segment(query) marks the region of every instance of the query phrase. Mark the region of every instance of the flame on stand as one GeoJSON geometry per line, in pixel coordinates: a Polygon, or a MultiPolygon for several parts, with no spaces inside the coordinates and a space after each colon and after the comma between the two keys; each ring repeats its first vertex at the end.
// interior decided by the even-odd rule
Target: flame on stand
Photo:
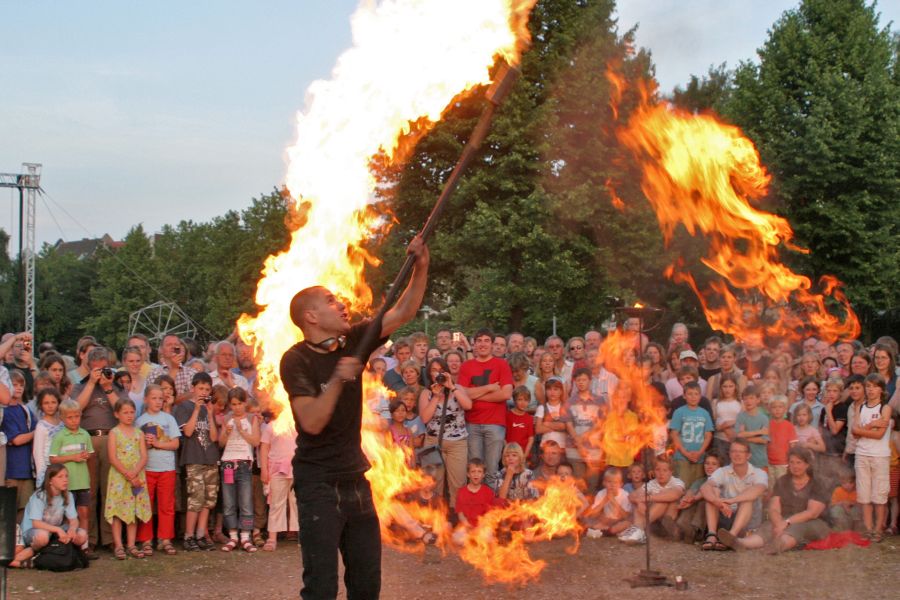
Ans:
{"type": "MultiPolygon", "coordinates": [[[[780,260],[780,246],[805,252],[792,243],[793,231],[787,220],[752,206],[767,194],[770,179],[752,142],[736,127],[722,123],[711,115],[695,115],[653,100],[645,87],[641,91],[641,103],[618,133],[619,139],[633,154],[643,170],[642,189],[654,209],[667,244],[680,223],[691,235],[704,234],[710,246],[702,262],[721,277],[702,291],[681,260],[667,267],[666,276],[691,286],[699,298],[711,326],[745,340],[762,340],[764,336],[793,339],[810,333],[829,341],[842,338],[855,338],[860,332],[859,322],[835,277],[822,277],[822,293],[814,292],[810,278],[794,272],[780,260]],[[826,298],[834,299],[845,315],[843,321],[826,307],[826,298]]],[[[618,98],[624,86],[622,77],[611,68],[607,75],[618,98]]]]}

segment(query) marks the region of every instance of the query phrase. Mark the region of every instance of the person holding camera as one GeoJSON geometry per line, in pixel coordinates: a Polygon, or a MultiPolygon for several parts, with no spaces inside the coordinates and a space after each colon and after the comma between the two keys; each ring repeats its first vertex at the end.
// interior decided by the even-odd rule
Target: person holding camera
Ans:
{"type": "Polygon", "coordinates": [[[126,393],[114,385],[114,370],[109,367],[109,355],[107,349],[98,345],[88,353],[86,360],[88,375],[73,387],[71,395],[82,409],[81,427],[90,434],[94,451],[87,461],[90,478],[90,525],[89,540],[92,548],[100,545],[112,543],[112,530],[110,524],[98,511],[98,507],[104,507],[110,467],[107,445],[110,430],[118,424],[114,411],[119,400],[127,397],[126,393]]]}
{"type": "Polygon", "coordinates": [[[175,404],[177,405],[192,397],[192,378],[196,371],[184,366],[186,350],[181,339],[176,335],[169,334],[164,337],[158,350],[159,354],[160,364],[151,369],[147,382],[154,382],[162,375],[168,375],[174,380],[176,391],[175,404]]]}
{"type": "Polygon", "coordinates": [[[34,378],[38,372],[32,350],[32,335],[26,331],[18,334],[10,335],[0,346],[0,356],[6,356],[11,352],[11,360],[1,365],[10,371],[15,370],[20,371],[25,379],[25,387],[22,401],[26,403],[34,397],[34,378]]]}

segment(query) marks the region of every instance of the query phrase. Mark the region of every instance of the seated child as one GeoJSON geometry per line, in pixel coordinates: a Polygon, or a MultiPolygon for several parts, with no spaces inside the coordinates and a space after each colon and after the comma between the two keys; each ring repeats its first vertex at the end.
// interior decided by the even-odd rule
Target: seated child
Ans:
{"type": "MultiPolygon", "coordinates": [[[[646,542],[646,530],[650,525],[659,522],[663,532],[673,538],[677,537],[677,527],[674,521],[678,511],[678,504],[685,491],[684,483],[673,476],[673,467],[666,456],[657,456],[654,465],[655,478],[648,483],[646,490],[642,487],[629,494],[629,500],[634,506],[634,524],[618,536],[620,541],[630,544],[641,544],[646,542]]],[[[656,533],[663,533],[657,529],[656,533]]]]}
{"type": "Polygon", "coordinates": [[[441,514],[442,501],[439,495],[435,493],[435,465],[425,465],[422,470],[429,478],[426,484],[413,492],[400,495],[389,511],[392,521],[388,527],[406,543],[416,544],[421,543],[428,545],[434,544],[437,540],[437,536],[433,529],[433,524],[424,519],[417,518],[419,514],[416,508],[420,507],[431,509],[426,513],[430,515],[441,514]]]}
{"type": "Polygon", "coordinates": [[[861,530],[862,518],[856,495],[856,477],[854,471],[847,470],[841,474],[840,484],[834,491],[832,495],[829,510],[829,515],[833,528],[838,531],[853,530],[861,530]]]}
{"type": "Polygon", "coordinates": [[[679,531],[675,538],[679,537],[686,543],[693,544],[706,527],[705,502],[700,490],[710,475],[723,465],[718,454],[712,453],[705,457],[703,466],[705,475],[694,482],[679,502],[679,512],[676,522],[679,531]]]}
{"type": "Polygon", "coordinates": [[[581,501],[581,507],[578,511],[577,516],[580,517],[585,511],[588,508],[589,504],[582,491],[586,486],[585,481],[574,476],[574,468],[569,462],[561,462],[557,468],[557,477],[563,482],[576,488],[578,497],[581,501]]]}
{"type": "Polygon", "coordinates": [[[588,537],[597,538],[606,535],[618,535],[624,531],[632,525],[631,513],[633,509],[627,493],[622,489],[623,483],[622,470],[610,466],[604,473],[602,482],[603,488],[597,494],[593,503],[584,520],[588,527],[587,533],[588,537]]]}
{"type": "Polygon", "coordinates": [[[467,465],[467,473],[468,483],[457,491],[456,509],[460,527],[454,532],[453,541],[462,546],[470,530],[478,525],[479,518],[490,510],[495,502],[493,490],[483,483],[485,475],[485,464],[480,458],[470,458],[467,465]]]}
{"type": "Polygon", "coordinates": [[[627,472],[628,476],[628,481],[624,484],[623,488],[626,493],[630,494],[636,490],[643,488],[646,477],[643,465],[636,462],[629,467],[627,472]]]}
{"type": "Polygon", "coordinates": [[[72,543],[79,547],[87,541],[87,531],[78,527],[79,521],[72,493],[68,491],[68,471],[63,464],[52,464],[47,468],[42,487],[32,494],[25,508],[21,526],[23,541],[23,546],[31,548],[35,554],[50,543],[51,536],[55,534],[61,543],[72,543]]]}

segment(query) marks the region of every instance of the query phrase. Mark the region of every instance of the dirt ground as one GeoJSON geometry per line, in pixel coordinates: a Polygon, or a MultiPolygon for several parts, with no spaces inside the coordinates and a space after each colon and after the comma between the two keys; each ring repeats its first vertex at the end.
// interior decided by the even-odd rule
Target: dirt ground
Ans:
{"type": "MultiPolygon", "coordinates": [[[[774,557],[751,552],[702,552],[696,547],[654,539],[652,546],[653,568],[672,578],[679,574],[689,582],[688,591],[677,591],[673,588],[631,589],[624,580],[644,565],[644,547],[627,547],[612,539],[584,539],[577,555],[567,554],[571,538],[532,545],[532,555],[548,562],[539,580],[521,588],[486,584],[477,571],[452,555],[435,564],[425,564],[420,556],[384,550],[382,599],[420,599],[469,598],[498,600],[509,598],[611,599],[624,600],[649,598],[686,600],[736,596],[744,599],[863,598],[869,600],[898,597],[896,586],[900,579],[900,537],[892,537],[867,549],[853,547],[829,551],[797,551],[774,557]]],[[[296,544],[281,542],[276,553],[181,553],[174,557],[156,556],[143,560],[116,561],[106,553],[87,570],[65,574],[10,569],[9,584],[10,598],[75,599],[81,600],[131,597],[147,599],[297,598],[300,585],[300,554],[296,544]]]]}

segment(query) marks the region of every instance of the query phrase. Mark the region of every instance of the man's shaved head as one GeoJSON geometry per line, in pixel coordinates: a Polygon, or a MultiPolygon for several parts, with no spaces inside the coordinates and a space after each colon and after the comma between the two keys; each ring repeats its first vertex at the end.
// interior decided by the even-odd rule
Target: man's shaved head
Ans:
{"type": "Polygon", "coordinates": [[[302,329],[303,325],[303,315],[305,311],[312,310],[318,307],[328,293],[327,289],[321,286],[313,286],[304,289],[297,293],[292,299],[290,306],[290,317],[294,324],[302,329]]]}

